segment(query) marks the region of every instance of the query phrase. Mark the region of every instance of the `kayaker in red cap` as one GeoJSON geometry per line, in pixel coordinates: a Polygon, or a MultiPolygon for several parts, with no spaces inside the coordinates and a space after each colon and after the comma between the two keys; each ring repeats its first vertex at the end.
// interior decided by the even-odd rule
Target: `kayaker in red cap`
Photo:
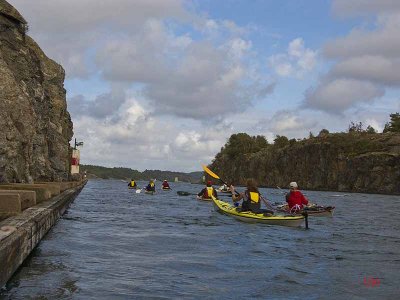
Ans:
{"type": "Polygon", "coordinates": [[[167,180],[164,180],[162,184],[162,189],[170,189],[170,188],[169,184],[167,180]]]}
{"type": "Polygon", "coordinates": [[[290,190],[290,192],[286,194],[286,201],[288,204],[289,209],[290,213],[295,213],[303,209],[304,205],[308,205],[308,201],[306,197],[298,190],[298,186],[296,182],[292,182],[289,184],[290,190]]]}
{"type": "Polygon", "coordinates": [[[203,198],[204,199],[211,199],[211,195],[212,195],[216,198],[218,198],[217,192],[216,191],[212,186],[212,182],[210,181],[208,181],[205,188],[201,190],[198,194],[198,196],[203,198]]]}

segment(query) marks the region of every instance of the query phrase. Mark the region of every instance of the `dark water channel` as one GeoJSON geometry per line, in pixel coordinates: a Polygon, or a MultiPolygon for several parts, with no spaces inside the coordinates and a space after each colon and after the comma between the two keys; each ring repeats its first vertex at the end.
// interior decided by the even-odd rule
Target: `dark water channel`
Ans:
{"type": "MultiPolygon", "coordinates": [[[[195,200],[193,196],[181,197],[176,195],[176,190],[198,192],[202,186],[180,183],[171,185],[175,191],[159,193],[155,195],[136,194],[126,188],[126,183],[119,181],[90,181],[73,203],[67,213],[48,234],[0,294],[0,299],[136,299],[144,298],[161,299],[241,299],[245,298],[280,299],[398,299],[400,290],[400,197],[396,196],[336,193],[332,192],[306,192],[309,199],[320,204],[336,206],[334,218],[310,218],[310,230],[255,224],[246,224],[213,211],[212,204],[195,200]]],[[[279,190],[262,190],[272,201],[283,201],[283,196],[279,190]]]]}

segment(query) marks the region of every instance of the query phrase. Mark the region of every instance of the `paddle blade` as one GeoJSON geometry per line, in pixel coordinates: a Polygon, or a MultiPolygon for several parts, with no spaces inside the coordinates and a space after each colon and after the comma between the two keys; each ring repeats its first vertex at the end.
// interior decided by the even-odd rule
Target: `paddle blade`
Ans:
{"type": "Polygon", "coordinates": [[[212,177],[216,179],[220,179],[220,177],[209,169],[206,165],[202,164],[202,167],[205,172],[212,177]]]}
{"type": "Polygon", "coordinates": [[[137,189],[136,191],[137,195],[139,193],[141,193],[141,189],[137,189]]]}

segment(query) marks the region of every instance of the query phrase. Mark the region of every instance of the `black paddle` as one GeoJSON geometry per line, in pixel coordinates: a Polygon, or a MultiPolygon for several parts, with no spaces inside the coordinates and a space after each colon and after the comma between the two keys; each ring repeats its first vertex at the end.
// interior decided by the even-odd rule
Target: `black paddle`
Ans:
{"type": "Polygon", "coordinates": [[[197,194],[184,191],[177,191],[177,193],[179,196],[183,196],[196,195],[197,197],[197,194]]]}

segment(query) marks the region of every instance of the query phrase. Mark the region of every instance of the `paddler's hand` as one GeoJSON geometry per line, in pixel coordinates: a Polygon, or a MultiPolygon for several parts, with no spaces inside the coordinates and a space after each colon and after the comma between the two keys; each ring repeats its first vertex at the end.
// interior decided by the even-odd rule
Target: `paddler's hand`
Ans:
{"type": "Polygon", "coordinates": [[[230,190],[233,196],[235,193],[235,189],[233,185],[230,185],[230,190]]]}

